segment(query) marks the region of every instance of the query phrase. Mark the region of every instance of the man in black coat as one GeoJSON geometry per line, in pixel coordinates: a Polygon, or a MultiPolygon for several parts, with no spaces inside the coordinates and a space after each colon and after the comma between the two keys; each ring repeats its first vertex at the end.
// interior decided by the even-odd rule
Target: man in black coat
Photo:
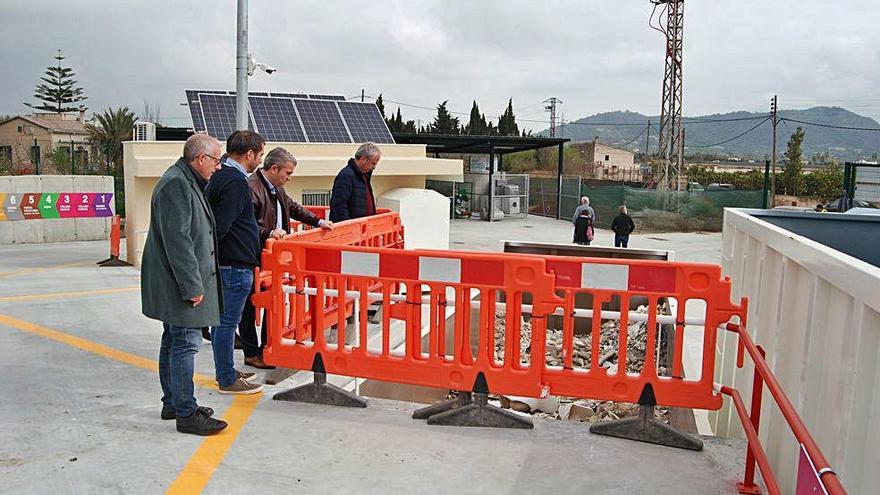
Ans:
{"type": "Polygon", "coordinates": [[[611,224],[611,229],[615,232],[614,247],[628,247],[629,235],[633,232],[635,228],[633,220],[628,214],[626,206],[619,206],[619,214],[614,219],[611,224]]]}
{"type": "Polygon", "coordinates": [[[211,179],[205,192],[215,218],[218,244],[218,258],[223,289],[223,310],[220,316],[220,324],[212,328],[212,344],[214,352],[215,373],[221,394],[251,394],[263,391],[261,386],[246,381],[255,374],[238,371],[234,366],[234,341],[235,331],[241,319],[245,302],[252,292],[254,281],[254,268],[259,265],[261,247],[251,194],[247,179],[249,174],[261,163],[265,141],[259,134],[249,130],[235,131],[228,137],[226,145],[227,157],[220,170],[211,179]]]}
{"type": "Polygon", "coordinates": [[[375,200],[371,185],[371,175],[381,158],[381,152],[375,144],[367,142],[361,145],[355,153],[355,157],[349,160],[347,166],[340,171],[335,178],[331,194],[330,207],[330,221],[336,222],[373,215],[376,213],[375,200]]]}

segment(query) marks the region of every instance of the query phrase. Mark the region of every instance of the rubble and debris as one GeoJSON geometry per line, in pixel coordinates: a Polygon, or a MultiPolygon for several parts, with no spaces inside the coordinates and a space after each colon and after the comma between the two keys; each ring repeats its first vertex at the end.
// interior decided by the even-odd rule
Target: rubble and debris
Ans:
{"type": "MultiPolygon", "coordinates": [[[[502,407],[530,413],[536,416],[560,420],[582,421],[591,423],[639,415],[639,406],[635,404],[564,397],[558,397],[558,409],[554,412],[545,407],[538,408],[533,404],[520,397],[500,397],[502,407]]],[[[634,321],[627,325],[627,354],[626,373],[640,374],[644,368],[648,333],[647,321],[634,321]]],[[[617,374],[620,331],[620,322],[616,320],[604,320],[601,324],[599,359],[598,365],[607,369],[609,374],[617,374]]],[[[574,370],[589,370],[592,365],[592,334],[588,333],[573,335],[572,364],[574,370]]],[[[564,367],[563,330],[547,329],[545,362],[550,366],[564,367]]],[[[495,356],[498,361],[504,361],[506,316],[504,311],[497,311],[495,317],[495,356]]],[[[529,319],[522,317],[520,337],[520,361],[524,364],[531,363],[531,343],[532,325],[529,319]]],[[[654,411],[657,418],[669,423],[669,410],[658,406],[654,411]]],[[[664,364],[668,362],[666,345],[661,345],[657,363],[664,364]]],[[[667,366],[658,366],[658,375],[669,376],[667,366]]],[[[647,306],[639,306],[636,311],[640,313],[647,313],[647,306]]]]}

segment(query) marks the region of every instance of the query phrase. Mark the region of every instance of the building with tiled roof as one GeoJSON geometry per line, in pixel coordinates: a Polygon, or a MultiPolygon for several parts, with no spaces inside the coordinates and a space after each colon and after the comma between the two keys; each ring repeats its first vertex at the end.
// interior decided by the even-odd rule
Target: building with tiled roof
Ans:
{"type": "Polygon", "coordinates": [[[12,170],[22,173],[36,173],[38,166],[48,163],[54,150],[63,148],[69,154],[73,150],[75,163],[82,164],[88,163],[90,146],[85,125],[84,112],[78,115],[70,114],[39,113],[32,115],[17,115],[0,123],[0,161],[11,165],[12,170]]]}

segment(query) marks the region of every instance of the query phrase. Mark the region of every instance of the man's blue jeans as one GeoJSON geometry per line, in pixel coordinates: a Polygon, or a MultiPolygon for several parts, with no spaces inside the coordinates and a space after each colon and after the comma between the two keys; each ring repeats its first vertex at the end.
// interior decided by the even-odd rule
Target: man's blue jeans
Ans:
{"type": "Polygon", "coordinates": [[[215,373],[219,386],[224,387],[232,385],[238,378],[234,366],[234,339],[236,328],[240,322],[246,298],[253,292],[253,269],[227,266],[220,266],[221,275],[223,300],[223,311],[220,318],[220,326],[212,328],[212,343],[214,355],[215,373]]]}
{"type": "Polygon", "coordinates": [[[193,374],[194,370],[194,356],[199,349],[202,339],[201,328],[176,327],[163,322],[164,329],[161,340],[159,358],[159,376],[163,394],[162,401],[164,406],[173,407],[177,417],[188,417],[196,411],[197,406],[194,394],[193,374]]]}
{"type": "Polygon", "coordinates": [[[629,235],[627,234],[628,235],[615,234],[614,241],[615,248],[616,247],[622,247],[627,248],[628,246],[629,235]]]}

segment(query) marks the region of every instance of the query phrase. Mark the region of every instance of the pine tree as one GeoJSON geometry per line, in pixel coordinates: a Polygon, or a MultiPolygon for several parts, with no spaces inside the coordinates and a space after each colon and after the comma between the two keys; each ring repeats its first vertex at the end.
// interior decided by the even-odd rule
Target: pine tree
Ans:
{"type": "Polygon", "coordinates": [[[512,104],[512,99],[511,97],[507,108],[503,114],[499,117],[498,126],[498,134],[504,136],[519,136],[519,130],[516,122],[512,104]]]}
{"type": "Polygon", "coordinates": [[[480,113],[477,103],[474,100],[471,111],[468,124],[463,132],[464,134],[473,135],[486,135],[488,131],[488,127],[485,120],[485,115],[480,113]]]}
{"type": "Polygon", "coordinates": [[[386,119],[389,129],[392,133],[396,133],[403,132],[403,122],[401,114],[400,108],[398,108],[396,114],[391,117],[390,119],[386,119]]]}
{"type": "Polygon", "coordinates": [[[783,173],[783,182],[785,185],[786,194],[798,195],[799,187],[800,177],[803,171],[802,154],[802,145],[804,138],[805,132],[803,128],[799,126],[791,136],[787,145],[787,150],[784,155],[785,159],[783,173]]]}
{"type": "Polygon", "coordinates": [[[380,94],[376,99],[375,103],[379,110],[382,116],[386,121],[387,123],[387,119],[385,114],[385,110],[383,98],[382,94],[380,92],[380,94]]]}
{"type": "Polygon", "coordinates": [[[414,134],[420,132],[416,127],[416,122],[413,120],[409,120],[404,124],[403,125],[403,133],[409,133],[414,134]]]}
{"type": "Polygon", "coordinates": [[[24,104],[33,109],[59,113],[80,111],[87,108],[82,104],[71,106],[87,99],[83,94],[82,88],[76,86],[77,82],[74,78],[75,74],[71,68],[62,66],[63,57],[59,48],[58,53],[54,58],[57,62],[57,66],[49,66],[41,77],[42,83],[36,86],[34,97],[42,102],[41,104],[24,104]]]}
{"type": "Polygon", "coordinates": [[[447,108],[448,101],[444,101],[437,106],[437,114],[432,124],[429,124],[428,133],[434,134],[455,135],[460,134],[460,123],[458,118],[452,117],[447,108]]]}

